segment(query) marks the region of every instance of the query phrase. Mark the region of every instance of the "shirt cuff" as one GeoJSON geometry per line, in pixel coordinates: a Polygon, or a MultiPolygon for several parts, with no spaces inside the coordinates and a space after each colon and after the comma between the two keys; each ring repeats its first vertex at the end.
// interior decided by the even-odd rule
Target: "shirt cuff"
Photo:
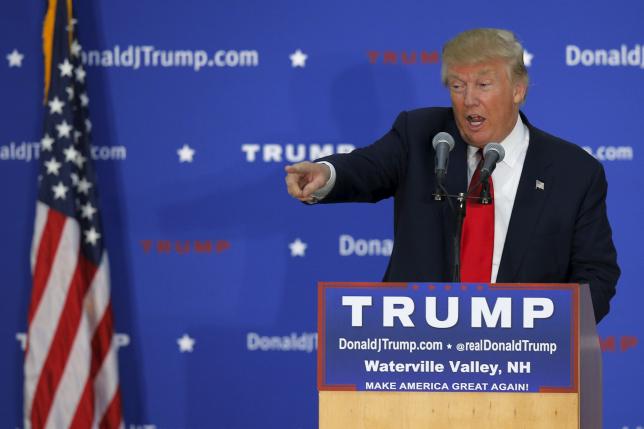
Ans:
{"type": "Polygon", "coordinates": [[[313,198],[313,202],[317,202],[323,199],[330,193],[333,188],[335,184],[336,178],[336,172],[334,166],[330,163],[326,161],[319,161],[318,164],[324,164],[328,166],[330,170],[330,176],[328,180],[324,186],[311,194],[313,198]]]}

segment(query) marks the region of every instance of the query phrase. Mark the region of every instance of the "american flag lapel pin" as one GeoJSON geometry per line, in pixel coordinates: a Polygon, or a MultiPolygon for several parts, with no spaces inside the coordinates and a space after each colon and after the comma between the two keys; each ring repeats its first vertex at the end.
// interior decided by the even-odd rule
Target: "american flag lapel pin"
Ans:
{"type": "Polygon", "coordinates": [[[544,191],[545,190],[545,186],[544,182],[541,181],[537,179],[535,184],[535,188],[536,190],[540,190],[544,191]]]}

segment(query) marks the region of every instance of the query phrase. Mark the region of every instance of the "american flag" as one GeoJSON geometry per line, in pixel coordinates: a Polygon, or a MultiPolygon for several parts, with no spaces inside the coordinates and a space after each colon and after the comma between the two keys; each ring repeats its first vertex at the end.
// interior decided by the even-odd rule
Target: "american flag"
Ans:
{"type": "Polygon", "coordinates": [[[95,172],[91,163],[90,140],[91,123],[88,117],[88,99],[85,82],[86,74],[81,63],[81,50],[71,9],[72,0],[50,0],[43,32],[45,63],[45,110],[44,135],[41,141],[38,197],[31,255],[32,293],[28,316],[28,336],[24,368],[24,428],[112,428],[123,427],[116,347],[114,339],[107,253],[104,246],[98,202],[95,172]]]}

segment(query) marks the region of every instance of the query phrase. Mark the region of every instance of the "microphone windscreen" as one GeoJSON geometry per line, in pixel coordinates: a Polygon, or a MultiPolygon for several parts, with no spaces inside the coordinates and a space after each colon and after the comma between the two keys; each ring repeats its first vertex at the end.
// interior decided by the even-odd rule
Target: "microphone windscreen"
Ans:
{"type": "Polygon", "coordinates": [[[450,151],[454,148],[455,144],[455,142],[453,138],[449,133],[445,132],[438,132],[434,137],[432,141],[433,147],[435,150],[439,143],[444,142],[448,144],[449,146],[449,151],[450,151]]]}
{"type": "Polygon", "coordinates": [[[490,151],[494,151],[498,153],[498,158],[497,162],[501,162],[504,158],[505,154],[505,151],[501,144],[497,143],[489,143],[484,147],[483,152],[483,157],[485,158],[490,151]]]}

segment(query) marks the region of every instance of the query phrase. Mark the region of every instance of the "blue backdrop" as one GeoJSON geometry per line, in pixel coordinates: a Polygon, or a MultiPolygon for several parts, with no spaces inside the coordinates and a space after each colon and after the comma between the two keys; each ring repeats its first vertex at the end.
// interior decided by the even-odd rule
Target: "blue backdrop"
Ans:
{"type": "MultiPolygon", "coordinates": [[[[287,163],[368,144],[386,132],[399,111],[449,103],[447,91],[440,85],[440,49],[446,40],[464,29],[481,26],[504,27],[516,32],[526,47],[531,84],[524,111],[534,125],[585,147],[603,162],[609,181],[608,209],[623,272],[610,314],[599,326],[604,352],[604,428],[644,428],[642,400],[644,350],[637,342],[644,334],[644,291],[640,285],[642,231],[636,222],[644,216],[639,152],[644,126],[641,116],[644,97],[644,3],[635,1],[591,2],[456,2],[386,1],[298,2],[112,0],[80,2],[76,5],[87,76],[106,243],[110,254],[116,327],[122,346],[118,354],[127,428],[171,428],[311,428],[317,426],[317,397],[315,381],[316,281],[380,281],[391,247],[392,217],[390,200],[373,205],[304,206],[287,196],[282,171],[287,163]]],[[[36,194],[37,151],[43,121],[41,31],[44,1],[4,2],[0,19],[0,194],[3,207],[0,217],[0,421],[4,427],[21,427],[23,336],[30,290],[29,258],[36,194]]]]}

